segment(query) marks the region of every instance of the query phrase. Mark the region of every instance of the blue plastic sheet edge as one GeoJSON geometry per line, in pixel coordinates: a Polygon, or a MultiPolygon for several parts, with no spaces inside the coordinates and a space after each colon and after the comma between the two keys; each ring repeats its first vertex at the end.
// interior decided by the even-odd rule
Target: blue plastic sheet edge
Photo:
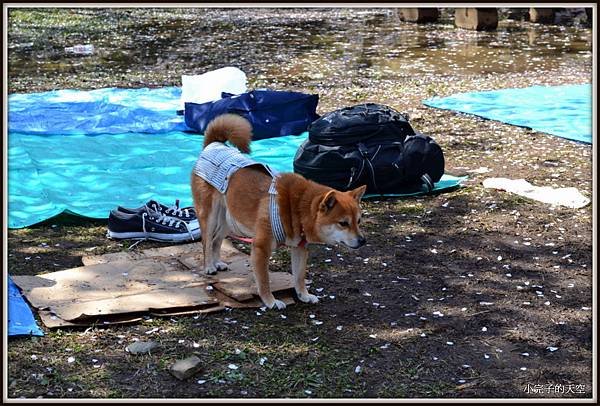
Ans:
{"type": "Polygon", "coordinates": [[[8,293],[8,336],[43,336],[44,334],[37,324],[37,323],[30,308],[23,298],[19,289],[14,283],[9,275],[7,287],[8,293]]]}

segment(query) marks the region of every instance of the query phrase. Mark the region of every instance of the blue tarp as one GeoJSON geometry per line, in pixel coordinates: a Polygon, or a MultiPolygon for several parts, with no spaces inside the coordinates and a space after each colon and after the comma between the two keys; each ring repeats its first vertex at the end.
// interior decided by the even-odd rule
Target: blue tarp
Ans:
{"type": "MultiPolygon", "coordinates": [[[[8,227],[13,228],[27,227],[65,212],[91,218],[105,219],[116,206],[138,207],[152,198],[167,204],[178,199],[183,206],[191,205],[190,173],[203,144],[203,136],[174,130],[169,125],[183,119],[176,115],[178,91],[173,88],[160,89],[101,89],[88,92],[74,90],[23,95],[10,95],[9,100],[9,113],[15,114],[15,99],[21,115],[17,123],[9,122],[8,146],[8,227]],[[82,121],[76,128],[84,134],[78,134],[67,120],[67,106],[62,104],[58,111],[62,119],[41,117],[33,111],[41,106],[43,110],[56,101],[52,95],[60,92],[70,96],[62,99],[66,104],[70,100],[97,100],[73,116],[82,115],[82,111],[87,111],[88,116],[97,118],[82,121]],[[96,114],[96,107],[110,112],[110,120],[102,114],[96,114]],[[31,112],[31,118],[26,119],[27,111],[31,112]]],[[[282,172],[293,172],[293,160],[297,149],[307,136],[306,132],[298,136],[286,136],[254,141],[252,145],[252,157],[282,172]]],[[[434,190],[441,191],[458,186],[463,179],[445,175],[434,190]]]]}
{"type": "Polygon", "coordinates": [[[535,86],[526,88],[464,93],[442,98],[434,98],[422,101],[427,106],[467,113],[509,124],[526,127],[542,132],[568,139],[592,144],[592,89],[590,84],[546,87],[547,86],[535,86]]]}
{"type": "Polygon", "coordinates": [[[8,291],[8,336],[32,335],[39,336],[43,336],[44,333],[38,326],[34,318],[31,310],[23,298],[18,288],[9,276],[7,289],[8,291]]]}
{"type": "Polygon", "coordinates": [[[31,134],[50,135],[54,134],[69,135],[119,134],[128,132],[157,133],[188,130],[182,116],[177,116],[176,111],[180,106],[181,89],[177,87],[135,89],[105,88],[88,91],[70,90],[71,89],[27,94],[11,94],[8,99],[8,131],[31,134]]]}

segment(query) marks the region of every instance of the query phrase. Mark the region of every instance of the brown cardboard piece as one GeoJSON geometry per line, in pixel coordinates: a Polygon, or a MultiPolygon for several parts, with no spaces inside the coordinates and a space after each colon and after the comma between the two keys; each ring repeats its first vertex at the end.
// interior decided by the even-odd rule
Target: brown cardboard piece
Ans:
{"type": "MultiPolygon", "coordinates": [[[[264,306],[259,298],[247,255],[235,249],[227,239],[223,244],[222,257],[229,265],[230,270],[209,276],[202,271],[201,244],[196,243],[149,249],[138,252],[123,252],[81,258],[86,266],[33,276],[13,276],[14,282],[23,290],[23,294],[32,305],[40,310],[39,314],[45,325],[50,328],[138,322],[143,315],[168,316],[214,312],[227,308],[254,308],[264,306]]],[[[295,303],[292,295],[293,279],[291,274],[273,271],[270,275],[271,287],[276,297],[288,304],[295,303]]]]}

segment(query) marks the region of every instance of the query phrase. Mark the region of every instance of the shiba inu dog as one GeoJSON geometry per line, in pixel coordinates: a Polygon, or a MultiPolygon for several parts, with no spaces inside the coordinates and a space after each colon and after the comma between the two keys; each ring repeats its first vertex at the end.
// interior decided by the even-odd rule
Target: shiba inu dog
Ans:
{"type": "Polygon", "coordinates": [[[355,250],[367,243],[359,228],[361,218],[360,201],[367,187],[363,186],[347,192],[338,191],[311,181],[293,173],[278,174],[265,165],[252,160],[242,153],[249,153],[252,136],[252,126],[245,118],[230,113],[216,117],[205,130],[204,148],[195,165],[191,178],[191,184],[194,203],[201,229],[205,272],[209,275],[228,268],[220,259],[220,249],[223,239],[230,233],[253,238],[251,253],[251,262],[260,298],[267,308],[285,309],[285,303],[276,299],[271,292],[268,273],[268,262],[272,252],[278,245],[285,245],[291,248],[291,265],[297,297],[303,302],[316,303],[318,298],[308,292],[305,282],[307,255],[306,243],[342,244],[355,250]]]}

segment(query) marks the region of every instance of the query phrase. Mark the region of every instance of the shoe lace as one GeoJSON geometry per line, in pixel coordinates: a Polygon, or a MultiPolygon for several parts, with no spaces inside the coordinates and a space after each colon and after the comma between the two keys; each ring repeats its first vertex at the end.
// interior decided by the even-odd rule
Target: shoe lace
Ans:
{"type": "Polygon", "coordinates": [[[176,201],[174,205],[166,209],[164,213],[169,214],[173,213],[173,215],[178,216],[182,216],[182,214],[187,218],[191,217],[188,208],[183,208],[182,210],[179,206],[179,199],[176,199],[176,201]]]}
{"type": "Polygon", "coordinates": [[[191,240],[193,241],[195,240],[193,234],[190,229],[189,225],[184,221],[180,220],[175,217],[168,216],[159,211],[148,208],[148,212],[142,213],[142,227],[145,234],[146,232],[146,217],[150,214],[156,217],[156,222],[160,224],[167,225],[170,227],[180,228],[180,225],[184,225],[183,226],[190,236],[191,240]]]}

